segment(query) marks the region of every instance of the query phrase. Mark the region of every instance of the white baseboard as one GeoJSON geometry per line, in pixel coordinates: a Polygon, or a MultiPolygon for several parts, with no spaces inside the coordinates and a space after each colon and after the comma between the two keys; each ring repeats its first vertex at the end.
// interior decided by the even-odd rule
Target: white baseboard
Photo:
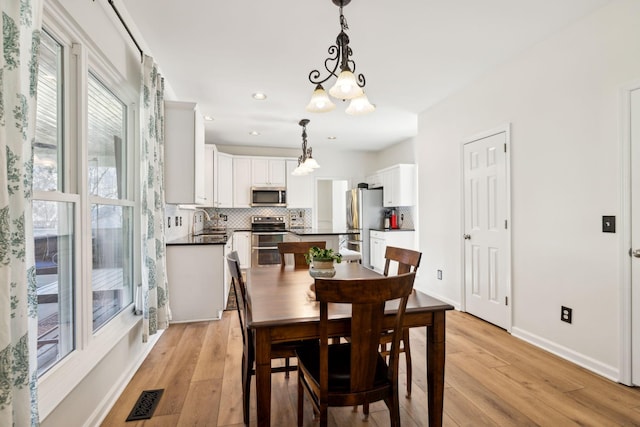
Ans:
{"type": "Polygon", "coordinates": [[[122,373],[120,377],[114,384],[111,389],[105,396],[85,423],[84,427],[100,426],[120,396],[148,355],[154,347],[165,330],[160,330],[155,334],[150,336],[146,349],[139,356],[135,363],[131,364],[130,369],[122,373]]]}
{"type": "Polygon", "coordinates": [[[513,336],[517,337],[531,344],[541,348],[560,357],[613,381],[618,382],[621,374],[617,368],[600,362],[570,349],[516,327],[513,327],[511,332],[513,336]]]}

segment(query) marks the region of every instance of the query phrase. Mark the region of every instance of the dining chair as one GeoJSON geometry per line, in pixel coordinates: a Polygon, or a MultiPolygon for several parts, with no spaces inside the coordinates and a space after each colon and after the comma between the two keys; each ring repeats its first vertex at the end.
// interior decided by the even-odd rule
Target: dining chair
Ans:
{"type": "Polygon", "coordinates": [[[315,279],[316,298],[320,306],[319,342],[311,343],[298,348],[298,426],[302,426],[304,397],[305,391],[313,405],[315,413],[319,413],[321,427],[327,426],[327,414],[329,406],[345,406],[364,405],[366,418],[368,414],[368,403],[383,399],[389,410],[392,427],[400,426],[400,418],[398,392],[398,353],[406,304],[413,287],[415,272],[396,276],[361,279],[315,279]],[[329,303],[351,304],[351,335],[348,343],[329,344],[329,303]],[[383,319],[385,315],[385,302],[399,298],[397,311],[395,315],[389,361],[379,352],[380,335],[383,331],[383,319]]]}
{"type": "Polygon", "coordinates": [[[305,257],[304,255],[308,253],[310,248],[315,247],[322,249],[326,249],[326,241],[303,241],[299,242],[282,242],[278,243],[278,250],[280,254],[281,268],[285,268],[285,254],[292,254],[294,258],[294,269],[308,268],[305,257]]]}
{"type": "MultiPolygon", "coordinates": [[[[241,272],[239,258],[237,252],[233,251],[227,255],[226,260],[232,280],[233,291],[236,298],[236,306],[242,335],[243,345],[242,376],[243,412],[243,416],[245,425],[249,425],[250,398],[251,378],[255,373],[254,363],[255,361],[255,345],[253,331],[247,326],[246,319],[246,315],[248,308],[246,296],[246,286],[241,272]]],[[[283,343],[273,344],[271,350],[271,359],[285,359],[285,366],[272,367],[272,372],[285,372],[285,377],[289,378],[289,372],[297,369],[297,366],[291,366],[289,359],[296,356],[295,350],[302,342],[283,343]]]]}
{"type": "MultiPolygon", "coordinates": [[[[410,272],[417,272],[421,259],[422,253],[414,250],[389,246],[387,245],[385,253],[385,266],[383,274],[388,277],[391,264],[393,262],[398,264],[397,274],[404,274],[410,272]]],[[[407,389],[407,397],[411,397],[412,375],[412,365],[410,344],[409,337],[409,328],[404,328],[401,337],[402,346],[398,352],[404,352],[405,356],[407,389]]],[[[392,334],[386,333],[382,335],[380,343],[382,354],[386,356],[390,353],[387,349],[392,339],[392,334]]]]}

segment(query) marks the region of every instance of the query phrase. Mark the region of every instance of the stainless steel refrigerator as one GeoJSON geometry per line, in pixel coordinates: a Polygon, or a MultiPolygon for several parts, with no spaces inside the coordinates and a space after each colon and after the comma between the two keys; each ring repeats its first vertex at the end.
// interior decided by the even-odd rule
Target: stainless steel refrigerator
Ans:
{"type": "Polygon", "coordinates": [[[360,230],[360,233],[351,235],[347,241],[347,248],[362,253],[362,264],[367,267],[371,267],[370,258],[370,250],[369,229],[383,229],[384,213],[382,193],[382,189],[371,189],[357,188],[346,191],[347,228],[351,230],[360,230]]]}

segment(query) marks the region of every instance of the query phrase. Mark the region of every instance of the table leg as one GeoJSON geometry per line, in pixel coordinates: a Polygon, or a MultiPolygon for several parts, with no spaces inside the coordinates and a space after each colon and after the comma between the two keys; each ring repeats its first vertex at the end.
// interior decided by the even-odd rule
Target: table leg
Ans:
{"type": "Polygon", "coordinates": [[[256,342],[256,391],[257,411],[258,427],[270,427],[271,393],[271,344],[269,330],[257,329],[255,334],[256,342]]]}
{"type": "Polygon", "coordinates": [[[428,411],[429,427],[442,426],[444,389],[445,361],[445,311],[438,311],[433,313],[433,325],[427,327],[427,370],[428,404],[428,411]]]}

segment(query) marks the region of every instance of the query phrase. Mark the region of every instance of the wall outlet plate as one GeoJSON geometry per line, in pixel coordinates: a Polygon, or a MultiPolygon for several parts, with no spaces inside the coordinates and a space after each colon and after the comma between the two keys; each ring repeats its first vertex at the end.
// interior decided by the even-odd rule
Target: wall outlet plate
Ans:
{"type": "Polygon", "coordinates": [[[561,308],[561,321],[566,322],[570,324],[572,323],[572,308],[571,308],[563,306],[561,308]]]}
{"type": "Polygon", "coordinates": [[[602,219],[602,232],[609,233],[615,233],[616,231],[616,217],[614,216],[603,216],[602,219]]]}

